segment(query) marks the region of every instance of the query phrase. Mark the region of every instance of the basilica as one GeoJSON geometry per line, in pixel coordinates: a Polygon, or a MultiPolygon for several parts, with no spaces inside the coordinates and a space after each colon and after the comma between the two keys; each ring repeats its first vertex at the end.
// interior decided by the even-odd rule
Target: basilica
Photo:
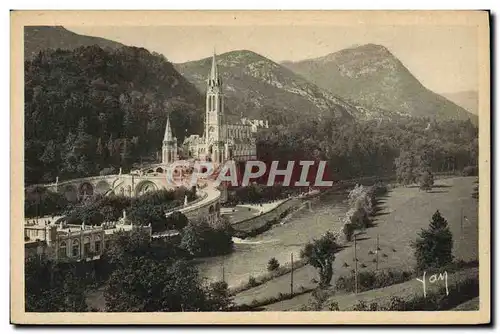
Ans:
{"type": "Polygon", "coordinates": [[[222,80],[217,68],[216,55],[214,54],[212,58],[212,64],[207,80],[206,103],[204,125],[204,131],[202,136],[194,134],[187,137],[179,148],[177,140],[173,135],[169,118],[167,121],[162,149],[162,165],[168,165],[179,159],[179,149],[182,150],[184,157],[187,159],[210,161],[216,164],[221,164],[228,160],[241,161],[256,160],[256,145],[255,134],[259,128],[263,127],[268,128],[268,123],[261,120],[250,120],[243,117],[238,124],[228,124],[225,117],[224,110],[224,98],[222,80]]]}

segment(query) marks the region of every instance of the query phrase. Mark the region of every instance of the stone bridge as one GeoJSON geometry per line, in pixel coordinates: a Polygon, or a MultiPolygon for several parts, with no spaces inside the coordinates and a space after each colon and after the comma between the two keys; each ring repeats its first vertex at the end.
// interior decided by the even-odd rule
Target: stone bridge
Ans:
{"type": "Polygon", "coordinates": [[[53,191],[63,193],[69,201],[73,201],[97,194],[102,194],[104,195],[112,193],[131,197],[139,196],[149,191],[164,189],[174,189],[175,187],[168,183],[164,174],[143,175],[123,174],[121,175],[112,175],[89,177],[65,181],[49,184],[39,185],[53,191]]]}
{"type": "MultiPolygon", "coordinates": [[[[67,199],[71,201],[76,201],[97,194],[107,195],[112,193],[131,197],[139,196],[150,191],[165,189],[175,189],[175,186],[167,182],[166,175],[160,171],[155,170],[146,175],[124,174],[100,176],[82,178],[48,184],[38,185],[50,190],[64,194],[67,199]]],[[[174,208],[167,212],[167,216],[174,211],[179,211],[186,215],[188,219],[200,219],[205,218],[211,223],[217,221],[220,216],[220,208],[221,192],[211,185],[211,180],[204,180],[204,187],[197,190],[198,198],[186,205],[174,208]]]]}

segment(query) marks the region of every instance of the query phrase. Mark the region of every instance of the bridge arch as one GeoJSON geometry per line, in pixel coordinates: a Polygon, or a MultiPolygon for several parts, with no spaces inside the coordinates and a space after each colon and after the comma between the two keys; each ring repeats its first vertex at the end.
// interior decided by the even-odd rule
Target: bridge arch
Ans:
{"type": "Polygon", "coordinates": [[[137,185],[135,190],[136,194],[136,196],[140,196],[148,192],[152,191],[156,191],[158,188],[154,182],[147,180],[143,180],[145,181],[142,181],[137,185]]]}
{"type": "Polygon", "coordinates": [[[79,194],[80,198],[89,197],[89,196],[93,196],[94,192],[94,186],[89,182],[83,182],[79,187],[79,194]]]}
{"type": "Polygon", "coordinates": [[[95,192],[98,194],[105,194],[111,190],[111,186],[106,180],[102,180],[98,182],[95,187],[95,192]]]}
{"type": "Polygon", "coordinates": [[[68,201],[72,202],[76,202],[78,199],[78,191],[76,186],[71,184],[68,184],[62,187],[62,192],[68,201]]]}

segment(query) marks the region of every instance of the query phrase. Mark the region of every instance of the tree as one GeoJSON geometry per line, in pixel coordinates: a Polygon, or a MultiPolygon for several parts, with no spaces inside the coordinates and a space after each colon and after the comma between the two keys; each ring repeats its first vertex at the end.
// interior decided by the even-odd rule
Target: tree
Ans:
{"type": "Polygon", "coordinates": [[[419,180],[420,185],[420,189],[423,190],[427,191],[432,190],[432,187],[434,183],[433,175],[431,171],[429,170],[427,170],[422,173],[419,180]]]}
{"type": "Polygon", "coordinates": [[[210,256],[226,254],[232,251],[233,245],[232,238],[228,230],[224,228],[212,228],[205,219],[198,222],[189,222],[186,227],[182,231],[182,237],[180,247],[187,251],[193,256],[210,256]]]}
{"type": "Polygon", "coordinates": [[[267,266],[267,270],[271,272],[277,270],[280,266],[280,265],[278,261],[275,257],[272,257],[268,262],[267,266]]]}
{"type": "Polygon", "coordinates": [[[137,229],[130,233],[119,231],[114,233],[109,246],[105,249],[104,256],[110,264],[118,265],[126,263],[131,259],[140,256],[145,256],[151,252],[151,243],[149,234],[141,229],[137,229]]]}
{"type": "Polygon", "coordinates": [[[233,305],[232,298],[229,292],[228,285],[225,281],[219,281],[217,282],[213,282],[209,284],[208,291],[208,308],[215,311],[226,311],[233,305]]]}
{"type": "Polygon", "coordinates": [[[340,245],[336,241],[336,236],[332,233],[328,231],[327,233],[320,238],[306,244],[303,250],[301,250],[301,258],[305,258],[309,264],[318,269],[320,281],[319,282],[320,287],[329,286],[333,275],[333,270],[332,266],[335,259],[335,254],[341,249],[340,245]]]}
{"type": "Polygon", "coordinates": [[[442,216],[438,209],[433,215],[428,229],[422,229],[418,236],[419,236],[413,246],[415,250],[415,256],[417,263],[417,269],[422,270],[429,268],[438,268],[451,263],[453,259],[452,253],[453,243],[452,233],[449,229],[446,219],[442,217],[442,216]]]}
{"type": "Polygon", "coordinates": [[[178,211],[174,211],[167,217],[166,221],[166,225],[167,229],[172,229],[181,230],[188,225],[188,218],[182,213],[178,211]]]}
{"type": "Polygon", "coordinates": [[[404,185],[408,185],[414,183],[416,180],[417,175],[416,174],[416,169],[418,166],[417,160],[413,152],[402,151],[399,156],[399,157],[395,159],[395,163],[397,178],[398,182],[402,183],[404,185]]]}
{"type": "Polygon", "coordinates": [[[160,205],[142,204],[144,205],[134,205],[131,209],[128,215],[129,220],[136,225],[145,226],[151,225],[153,232],[161,232],[166,230],[168,221],[166,217],[162,206],[160,205]]]}
{"type": "Polygon", "coordinates": [[[350,242],[352,239],[355,229],[354,225],[351,223],[347,222],[345,223],[344,223],[342,231],[344,233],[345,239],[346,241],[350,242]]]}
{"type": "Polygon", "coordinates": [[[85,286],[82,278],[72,273],[76,268],[67,268],[64,270],[57,264],[44,258],[33,257],[26,260],[25,265],[25,308],[27,312],[83,312],[89,310],[85,300],[85,286]]]}
{"type": "Polygon", "coordinates": [[[184,261],[177,261],[172,264],[167,262],[157,261],[142,257],[137,257],[128,262],[125,266],[119,267],[111,276],[105,289],[106,308],[107,312],[169,312],[192,311],[204,311],[217,310],[224,306],[224,299],[219,296],[227,294],[221,286],[214,287],[210,292],[202,286],[198,273],[192,265],[184,261]]]}

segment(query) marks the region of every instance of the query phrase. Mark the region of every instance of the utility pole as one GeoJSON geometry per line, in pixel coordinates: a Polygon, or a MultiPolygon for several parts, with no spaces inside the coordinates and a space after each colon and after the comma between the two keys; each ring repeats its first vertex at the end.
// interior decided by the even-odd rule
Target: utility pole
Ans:
{"type": "Polygon", "coordinates": [[[291,296],[293,296],[293,269],[294,271],[293,262],[293,253],[291,253],[291,273],[290,290],[291,296]]]}
{"type": "Polygon", "coordinates": [[[355,294],[359,293],[358,292],[358,272],[357,250],[357,244],[356,235],[354,235],[354,252],[355,270],[355,294]]]}
{"type": "Polygon", "coordinates": [[[225,282],[225,272],[224,261],[222,264],[222,281],[225,282]]]}
{"type": "Polygon", "coordinates": [[[461,239],[463,235],[463,216],[464,218],[463,211],[463,206],[461,209],[461,214],[460,218],[461,222],[461,239]]]}
{"type": "Polygon", "coordinates": [[[379,234],[377,234],[377,238],[376,253],[376,270],[378,270],[379,266],[379,234]]]}

